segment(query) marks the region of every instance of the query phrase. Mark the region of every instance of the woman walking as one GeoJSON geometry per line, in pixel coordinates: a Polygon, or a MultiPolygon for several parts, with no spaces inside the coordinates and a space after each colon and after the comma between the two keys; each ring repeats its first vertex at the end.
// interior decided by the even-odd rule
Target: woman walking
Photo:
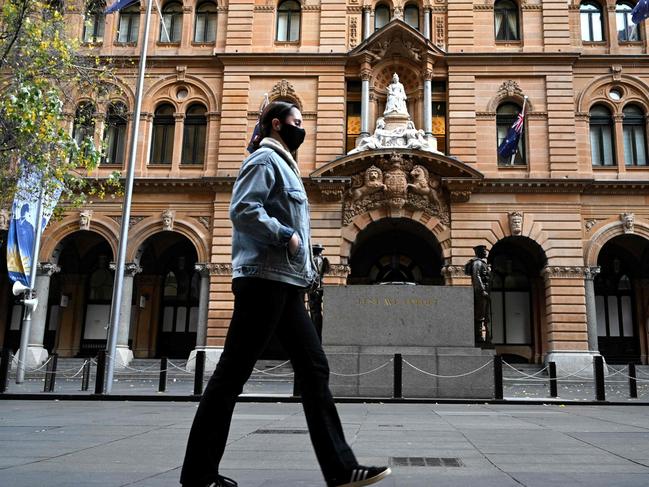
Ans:
{"type": "Polygon", "coordinates": [[[361,467],[345,439],[340,421],[328,384],[329,372],[328,363],[315,329],[304,307],[304,293],[316,277],[311,250],[308,200],[297,165],[291,154],[297,150],[305,138],[301,113],[295,105],[283,102],[272,102],[261,115],[258,148],[243,163],[233,189],[230,214],[233,225],[233,239],[232,243],[234,311],[220,360],[206,388],[198,408],[190,433],[180,481],[184,487],[237,487],[236,482],[219,474],[219,466],[225,447],[235,403],[256,362],[275,333],[289,356],[296,375],[300,377],[302,401],[312,443],[327,486],[364,486],[377,482],[390,474],[389,467],[361,467]]]}

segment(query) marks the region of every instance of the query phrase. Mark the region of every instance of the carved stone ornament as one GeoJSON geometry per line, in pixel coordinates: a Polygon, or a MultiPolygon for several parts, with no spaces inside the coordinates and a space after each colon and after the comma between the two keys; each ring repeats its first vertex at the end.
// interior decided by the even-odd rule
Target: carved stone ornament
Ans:
{"type": "Polygon", "coordinates": [[[634,213],[625,212],[620,215],[620,220],[622,221],[624,232],[625,234],[630,233],[634,233],[634,222],[635,218],[634,213]]]}
{"type": "Polygon", "coordinates": [[[49,262],[40,262],[37,267],[37,275],[42,276],[47,276],[49,277],[56,273],[58,273],[61,271],[61,267],[56,264],[49,262]]]}
{"type": "Polygon", "coordinates": [[[455,265],[444,265],[441,270],[442,276],[447,279],[452,278],[459,278],[464,277],[468,278],[465,271],[465,266],[455,265]]]}
{"type": "Polygon", "coordinates": [[[330,276],[343,278],[347,278],[351,271],[349,266],[345,264],[330,264],[326,274],[330,276]]]}
{"type": "Polygon", "coordinates": [[[344,195],[343,208],[343,225],[348,225],[356,216],[367,212],[373,209],[387,206],[393,210],[399,210],[405,207],[415,210],[423,210],[437,217],[443,224],[448,225],[450,221],[448,204],[442,197],[441,180],[438,176],[430,174],[424,166],[415,164],[409,159],[400,154],[395,152],[388,158],[382,158],[375,164],[356,174],[352,175],[352,188],[344,195]]]}
{"type": "Polygon", "coordinates": [[[586,232],[590,232],[591,229],[596,225],[597,221],[596,219],[589,219],[585,221],[585,226],[586,232]]]}
{"type": "Polygon", "coordinates": [[[525,97],[523,92],[516,81],[512,80],[507,80],[499,87],[498,94],[501,96],[513,97],[516,96],[521,97],[525,97]]]}
{"type": "Polygon", "coordinates": [[[3,230],[8,230],[9,224],[9,211],[6,209],[0,209],[0,231],[3,230]]]}
{"type": "Polygon", "coordinates": [[[173,210],[167,209],[162,212],[161,217],[164,231],[171,231],[173,230],[173,226],[175,214],[173,210]]]}
{"type": "Polygon", "coordinates": [[[227,276],[232,275],[233,269],[231,264],[225,263],[211,263],[207,265],[209,266],[209,271],[211,275],[222,275],[227,276]]]}
{"type": "Polygon", "coordinates": [[[79,214],[79,230],[89,230],[93,212],[92,210],[82,210],[79,214]]]}
{"type": "Polygon", "coordinates": [[[512,236],[519,236],[522,234],[523,222],[523,213],[519,211],[514,211],[509,214],[509,222],[510,232],[512,236]]]}
{"type": "Polygon", "coordinates": [[[279,98],[285,99],[287,98],[292,99],[298,102],[298,105],[302,105],[298,96],[294,88],[286,79],[282,79],[282,80],[275,84],[269,94],[270,101],[279,98]]]}

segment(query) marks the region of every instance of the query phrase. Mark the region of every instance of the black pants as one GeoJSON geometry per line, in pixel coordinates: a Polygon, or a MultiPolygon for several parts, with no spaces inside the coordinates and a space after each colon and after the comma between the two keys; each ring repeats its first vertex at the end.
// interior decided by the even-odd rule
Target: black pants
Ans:
{"type": "Polygon", "coordinates": [[[234,310],[222,355],[201,399],[190,433],[180,481],[185,486],[204,486],[215,480],[226,444],[235,403],[257,360],[275,332],[289,356],[295,372],[300,378],[302,401],[312,443],[324,477],[328,480],[357,465],[356,458],[345,440],[339,417],[328,384],[329,372],[328,363],[315,329],[304,307],[304,291],[297,287],[278,282],[255,278],[238,278],[233,280],[232,288],[235,298],[234,310]]]}

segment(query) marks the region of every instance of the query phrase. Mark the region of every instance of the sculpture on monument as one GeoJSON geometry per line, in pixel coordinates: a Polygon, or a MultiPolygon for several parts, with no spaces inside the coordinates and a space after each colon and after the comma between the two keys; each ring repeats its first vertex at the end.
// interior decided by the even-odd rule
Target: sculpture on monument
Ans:
{"type": "Polygon", "coordinates": [[[316,328],[319,337],[322,338],[322,329],[323,317],[322,313],[323,293],[323,282],[324,274],[328,272],[330,265],[328,259],[322,255],[324,247],[319,244],[312,245],[313,259],[317,273],[317,277],[308,293],[309,314],[316,328]]]}
{"type": "Polygon", "coordinates": [[[389,86],[388,84],[387,93],[388,91],[386,105],[384,112],[384,117],[394,112],[401,114],[409,115],[406,104],[407,98],[403,84],[401,84],[397,73],[393,73],[392,81],[389,86]]]}
{"type": "Polygon", "coordinates": [[[437,152],[437,145],[434,137],[427,137],[423,130],[418,130],[410,119],[406,103],[407,97],[404,87],[399,81],[399,76],[395,72],[392,81],[387,88],[387,98],[383,116],[377,119],[374,133],[359,140],[356,147],[348,153],[353,154],[370,150],[391,149],[395,148],[421,150],[431,152],[437,152]]]}
{"type": "Polygon", "coordinates": [[[491,335],[489,330],[491,309],[490,293],[491,273],[491,268],[487,261],[488,252],[486,246],[479,245],[473,248],[475,255],[465,266],[465,273],[471,276],[474,298],[474,318],[476,343],[487,344],[491,343],[491,335]]]}

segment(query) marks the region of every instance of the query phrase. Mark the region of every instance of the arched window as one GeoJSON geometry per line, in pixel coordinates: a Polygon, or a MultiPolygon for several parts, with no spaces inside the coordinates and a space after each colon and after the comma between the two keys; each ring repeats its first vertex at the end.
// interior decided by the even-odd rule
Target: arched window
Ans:
{"type": "Polygon", "coordinates": [[[94,118],[95,108],[93,104],[89,102],[81,102],[76,110],[75,115],[72,134],[78,146],[80,147],[85,143],[91,143],[94,136],[95,124],[94,118]]]}
{"type": "Polygon", "coordinates": [[[102,162],[108,164],[123,164],[124,160],[124,151],[125,147],[127,123],[126,116],[127,109],[124,103],[118,102],[113,104],[109,105],[106,116],[104,139],[104,143],[106,148],[105,158],[102,162]]]}
{"type": "Polygon", "coordinates": [[[203,164],[205,152],[206,134],[207,123],[206,114],[206,108],[199,104],[194,104],[187,109],[184,124],[182,164],[203,164]]]}
{"type": "MultiPolygon", "coordinates": [[[[497,124],[497,149],[506,137],[509,131],[521,110],[521,107],[514,103],[507,102],[500,105],[497,110],[496,122],[497,124]]],[[[517,151],[513,156],[506,158],[500,156],[498,161],[500,165],[526,165],[525,148],[525,127],[519,139],[517,151]]]]}
{"type": "Polygon", "coordinates": [[[593,1],[586,1],[581,3],[580,8],[581,29],[582,41],[591,42],[604,41],[604,31],[602,9],[600,5],[593,1]]]}
{"type": "Polygon", "coordinates": [[[83,42],[90,43],[102,42],[104,33],[105,16],[104,11],[106,7],[104,0],[89,0],[86,4],[84,19],[83,42]]]}
{"type": "Polygon", "coordinates": [[[590,115],[590,137],[592,166],[613,166],[615,163],[614,154],[613,131],[613,122],[610,110],[606,107],[602,105],[596,105],[591,108],[590,115]]]}
{"type": "Polygon", "coordinates": [[[498,0],[494,5],[494,21],[495,37],[497,41],[514,41],[520,39],[519,30],[518,7],[512,0],[498,0]]]}
{"type": "Polygon", "coordinates": [[[624,117],[623,122],[624,156],[626,166],[647,166],[646,125],[646,119],[642,110],[638,105],[627,105],[623,110],[624,117]]]}
{"type": "Polygon", "coordinates": [[[196,13],[194,42],[199,43],[211,43],[215,42],[216,36],[217,10],[216,4],[209,2],[204,2],[197,6],[196,13]]]}
{"type": "Polygon", "coordinates": [[[125,8],[119,12],[119,22],[117,42],[122,43],[136,43],[138,39],[139,26],[140,22],[140,5],[139,2],[125,8]]]}
{"type": "Polygon", "coordinates": [[[153,121],[153,128],[150,164],[171,164],[172,160],[175,122],[174,117],[174,107],[169,104],[163,104],[156,109],[153,121]]]}
{"type": "Polygon", "coordinates": [[[300,4],[294,0],[285,0],[278,5],[277,22],[276,41],[289,42],[298,41],[300,36],[300,27],[301,11],[300,4]]]}
{"type": "Polygon", "coordinates": [[[374,29],[375,31],[380,29],[389,23],[391,18],[391,13],[389,7],[385,5],[381,4],[376,6],[375,10],[374,21],[374,29]]]}
{"type": "Polygon", "coordinates": [[[618,36],[618,41],[629,42],[640,41],[640,31],[635,23],[633,23],[631,14],[633,9],[633,5],[626,1],[621,1],[616,3],[616,20],[618,36]]]}
{"type": "Polygon", "coordinates": [[[404,20],[407,24],[415,29],[419,30],[419,10],[416,4],[407,4],[404,10],[404,20]]]}
{"type": "Polygon", "coordinates": [[[181,3],[173,1],[167,3],[162,9],[162,14],[160,30],[160,42],[165,43],[179,43],[181,39],[183,10],[181,3]]]}

